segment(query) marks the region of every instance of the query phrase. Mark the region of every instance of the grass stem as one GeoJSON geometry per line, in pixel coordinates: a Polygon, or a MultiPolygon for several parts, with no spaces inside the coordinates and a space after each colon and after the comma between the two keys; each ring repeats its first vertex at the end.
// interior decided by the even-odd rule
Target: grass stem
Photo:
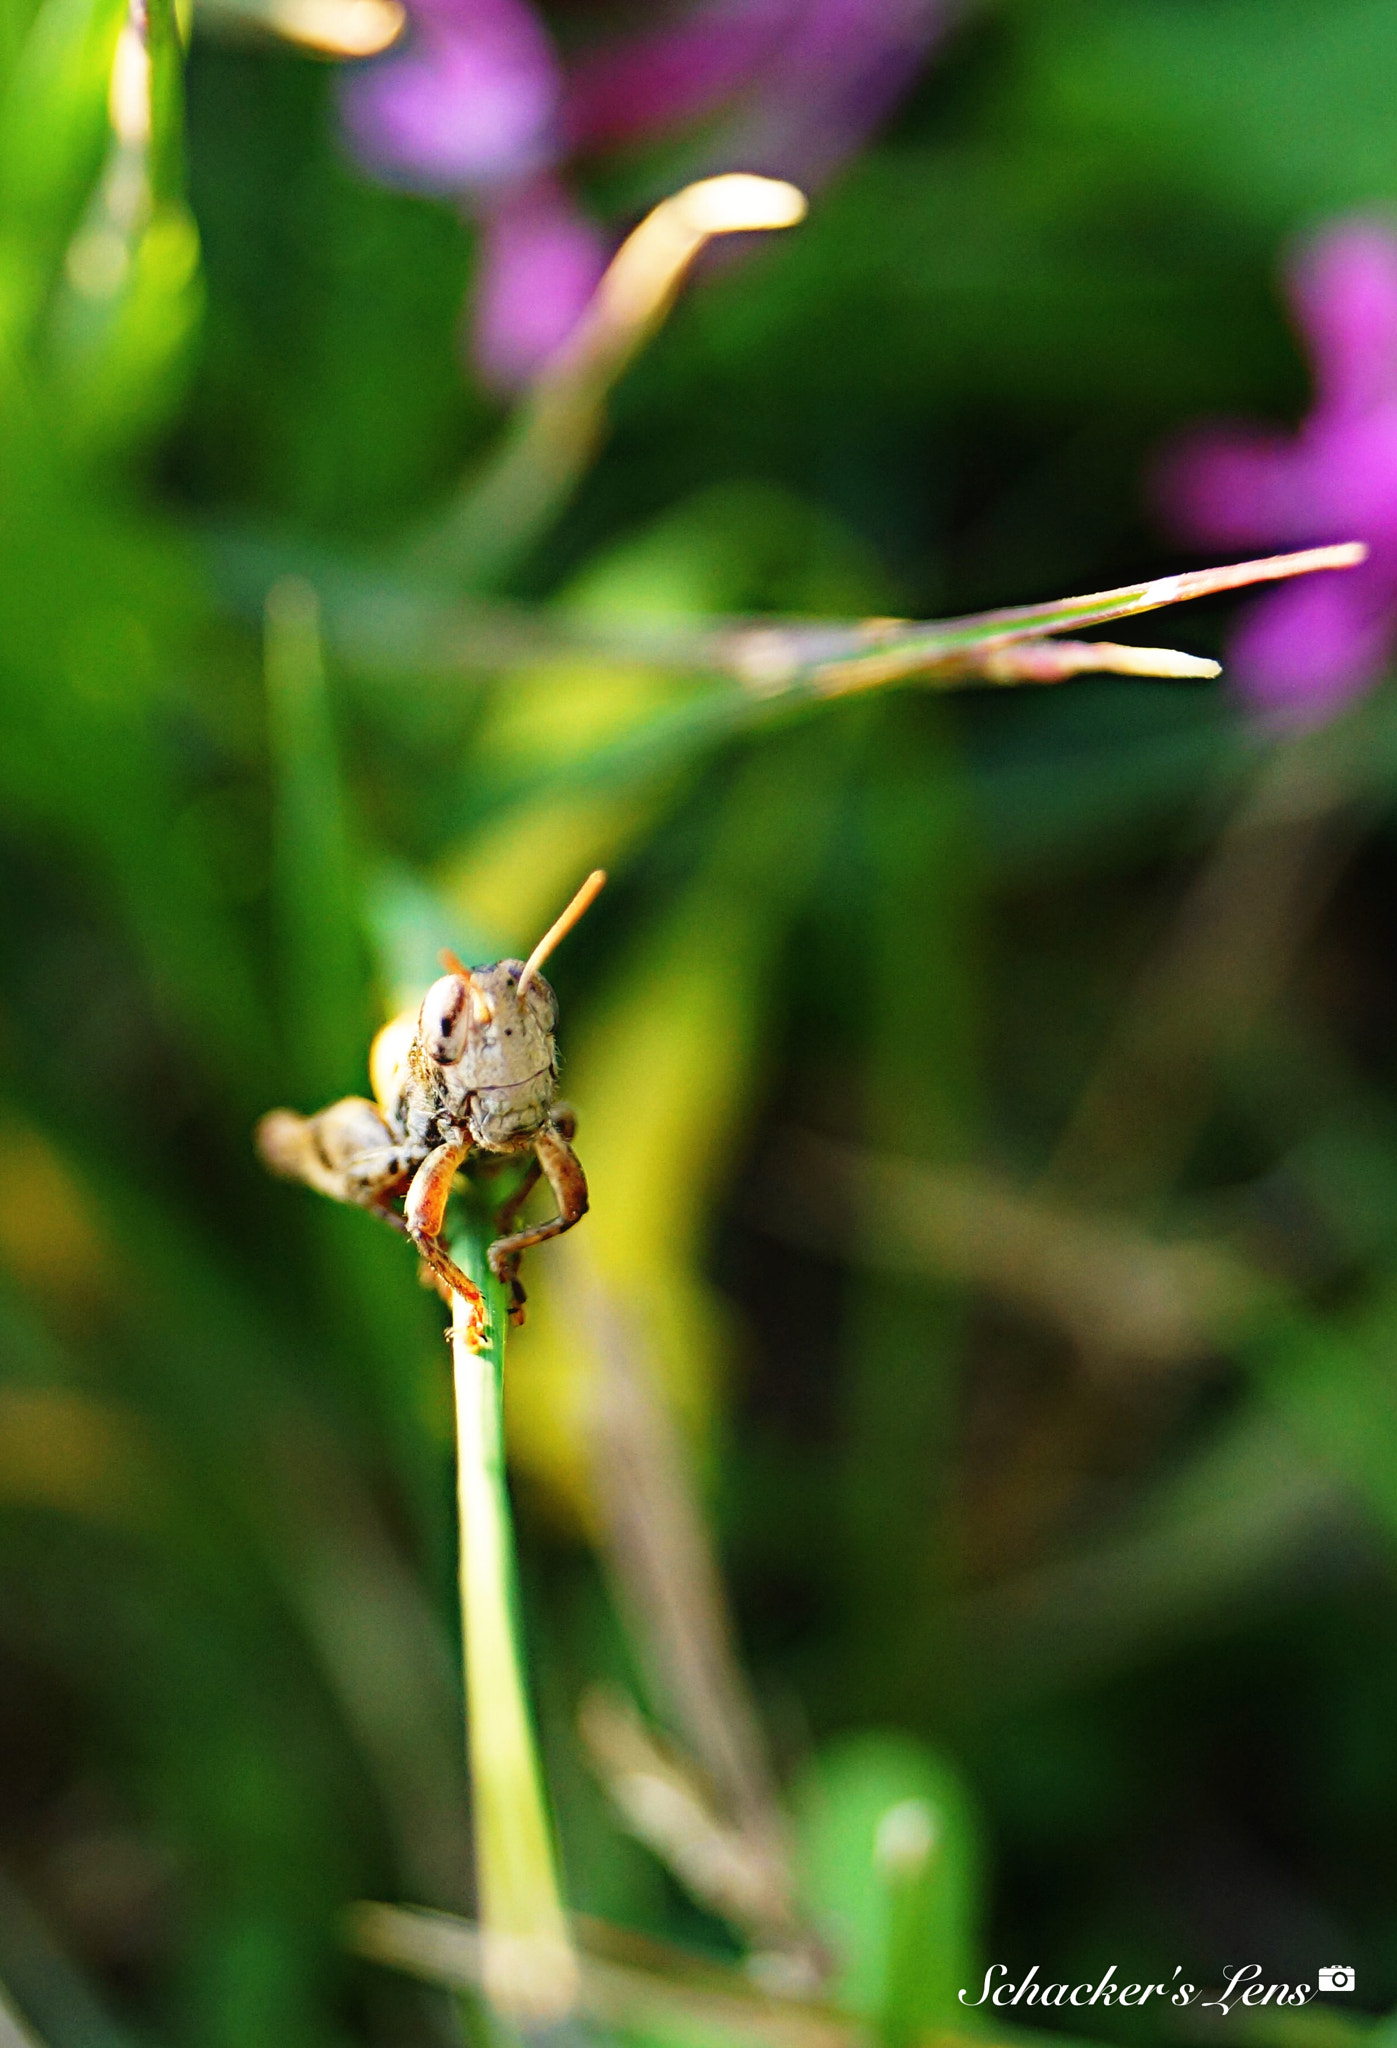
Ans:
{"type": "Polygon", "coordinates": [[[560,1892],[551,1822],[528,1701],[518,1625],[515,1548],[503,1453],[502,1388],[507,1313],[503,1292],[489,1271],[486,1253],[492,1233],[489,1217],[466,1210],[453,1240],[452,1254],[486,1293],[490,1341],[483,1352],[470,1349],[470,1306],[459,1295],[454,1299],[452,1337],[458,1460],[460,1575],[468,1738],[484,1985],[488,1999],[501,2016],[528,2026],[560,2020],[576,2009],[580,1978],[560,1892]]]}

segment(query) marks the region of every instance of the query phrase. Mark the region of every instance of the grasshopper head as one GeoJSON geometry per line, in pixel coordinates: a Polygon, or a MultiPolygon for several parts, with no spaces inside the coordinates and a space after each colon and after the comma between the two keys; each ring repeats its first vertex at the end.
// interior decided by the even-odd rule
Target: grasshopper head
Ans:
{"type": "Polygon", "coordinates": [[[513,1139],[544,1124],[551,1106],[557,1067],[555,1036],[557,1009],[555,993],[539,971],[542,962],[593,900],[606,878],[599,871],[591,876],[525,962],[510,958],[488,966],[468,967],[450,953],[442,955],[448,972],[427,991],[418,1016],[417,1037],[422,1053],[446,1074],[448,1091],[460,1103],[473,1096],[478,1106],[470,1115],[480,1143],[513,1139]]]}
{"type": "Polygon", "coordinates": [[[536,973],[521,990],[525,962],[507,960],[488,966],[467,969],[458,964],[427,991],[419,1012],[418,1031],[422,1048],[435,1063],[443,1067],[490,1068],[492,1076],[511,1069],[520,1078],[552,1063],[552,1039],[557,1017],[556,997],[549,984],[536,973]]]}

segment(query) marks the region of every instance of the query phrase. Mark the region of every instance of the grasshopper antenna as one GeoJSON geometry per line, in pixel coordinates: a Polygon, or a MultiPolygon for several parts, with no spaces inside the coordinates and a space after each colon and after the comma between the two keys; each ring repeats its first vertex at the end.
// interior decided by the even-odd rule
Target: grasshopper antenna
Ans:
{"type": "Polygon", "coordinates": [[[561,914],[536,945],[525,964],[517,986],[517,995],[521,1000],[527,987],[539,968],[559,943],[578,922],[597,897],[607,880],[606,871],[598,869],[591,873],[561,914]]]}
{"type": "Polygon", "coordinates": [[[491,1003],[474,978],[472,969],[461,961],[458,955],[450,948],[443,948],[439,954],[439,962],[448,973],[459,975],[468,985],[474,1019],[478,1026],[487,1026],[493,1019],[494,1013],[491,1003]]]}

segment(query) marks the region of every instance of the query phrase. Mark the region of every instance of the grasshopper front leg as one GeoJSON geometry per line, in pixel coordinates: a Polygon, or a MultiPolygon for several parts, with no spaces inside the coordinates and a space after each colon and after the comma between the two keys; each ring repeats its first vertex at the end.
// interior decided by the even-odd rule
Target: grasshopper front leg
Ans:
{"type": "Polygon", "coordinates": [[[580,1220],[588,1208],[588,1192],[584,1169],[562,1131],[552,1124],[539,1133],[533,1144],[537,1162],[549,1183],[558,1206],[558,1215],[540,1224],[502,1237],[491,1245],[488,1256],[492,1271],[500,1281],[515,1290],[515,1308],[522,1309],[522,1291],[518,1291],[517,1268],[523,1251],[564,1233],[580,1220]]]}
{"type": "MultiPolygon", "coordinates": [[[[496,1212],[496,1227],[503,1233],[508,1233],[543,1172],[542,1162],[536,1150],[522,1179],[514,1191],[496,1212]]],[[[555,1106],[549,1120],[549,1129],[570,1144],[576,1133],[577,1123],[576,1113],[569,1105],[560,1103],[555,1106]]],[[[586,1200],[585,1180],[583,1186],[584,1212],[586,1200]]]]}
{"type": "Polygon", "coordinates": [[[420,1165],[407,1192],[404,1211],[406,1230],[430,1268],[450,1290],[463,1296],[471,1309],[466,1341],[472,1350],[484,1350],[487,1330],[485,1301],[481,1290],[448,1255],[439,1238],[455,1173],[470,1152],[470,1140],[439,1144],[420,1165]]]}

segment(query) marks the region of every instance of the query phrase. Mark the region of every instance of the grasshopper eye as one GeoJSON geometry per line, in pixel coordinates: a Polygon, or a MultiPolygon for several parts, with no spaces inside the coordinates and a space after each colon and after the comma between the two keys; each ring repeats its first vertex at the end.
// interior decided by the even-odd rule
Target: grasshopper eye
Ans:
{"type": "Polygon", "coordinates": [[[423,1048],[430,1058],[442,1065],[453,1064],[462,1057],[466,1046],[470,1014],[470,983],[461,976],[452,973],[440,979],[429,988],[422,1002],[419,1018],[419,1032],[423,1048]]]}

